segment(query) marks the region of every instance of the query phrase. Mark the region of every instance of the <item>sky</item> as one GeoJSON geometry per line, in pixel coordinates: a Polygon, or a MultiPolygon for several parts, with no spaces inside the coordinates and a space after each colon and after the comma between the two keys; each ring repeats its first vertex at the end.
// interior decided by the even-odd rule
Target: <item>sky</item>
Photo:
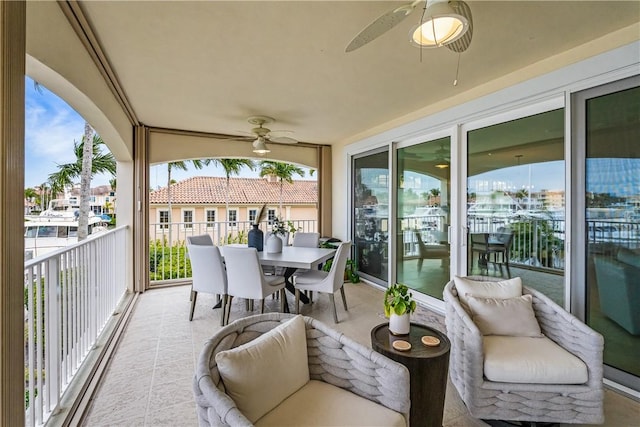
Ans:
{"type": "MultiPolygon", "coordinates": [[[[35,187],[47,181],[50,174],[58,170],[57,165],[74,162],[73,141],[81,141],[84,131],[84,119],[63,100],[43,86],[37,90],[32,79],[26,76],[25,85],[25,187],[35,187]]],[[[172,170],[172,178],[178,181],[194,176],[224,176],[224,171],[218,166],[208,166],[200,170],[191,168],[187,171],[172,170]]],[[[151,166],[150,183],[152,190],[167,185],[167,168],[166,164],[151,166]]],[[[108,184],[111,175],[95,175],[92,181],[92,187],[108,184]]],[[[252,172],[248,169],[244,169],[239,176],[244,177],[259,177],[259,171],[252,172]]],[[[316,175],[310,177],[308,169],[304,168],[306,174],[304,178],[294,175],[293,179],[316,179],[316,175]]]]}

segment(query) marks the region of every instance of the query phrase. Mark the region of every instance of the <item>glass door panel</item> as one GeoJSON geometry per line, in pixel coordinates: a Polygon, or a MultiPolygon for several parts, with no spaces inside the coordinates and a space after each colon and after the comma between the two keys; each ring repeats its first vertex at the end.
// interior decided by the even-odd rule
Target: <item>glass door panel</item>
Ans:
{"type": "Polygon", "coordinates": [[[397,149],[397,180],[398,184],[397,195],[397,282],[402,283],[417,291],[441,300],[444,286],[450,278],[450,246],[448,240],[448,229],[450,222],[450,137],[440,139],[397,149]]]}
{"type": "Polygon", "coordinates": [[[467,273],[471,275],[485,275],[501,277],[521,277],[526,285],[540,290],[560,305],[564,305],[565,186],[564,137],[564,109],[558,109],[470,131],[467,135],[467,218],[468,236],[467,273]]]}
{"type": "Polygon", "coordinates": [[[389,197],[388,151],[365,155],[353,159],[353,180],[354,184],[353,203],[353,247],[358,270],[360,275],[379,284],[386,284],[388,277],[388,246],[389,215],[388,209],[389,197]]]}
{"type": "Polygon", "coordinates": [[[584,103],[586,156],[585,167],[585,225],[587,302],[586,322],[605,337],[604,363],[636,378],[628,386],[638,389],[640,373],[640,270],[640,87],[629,89],[587,99],[584,103]]]}

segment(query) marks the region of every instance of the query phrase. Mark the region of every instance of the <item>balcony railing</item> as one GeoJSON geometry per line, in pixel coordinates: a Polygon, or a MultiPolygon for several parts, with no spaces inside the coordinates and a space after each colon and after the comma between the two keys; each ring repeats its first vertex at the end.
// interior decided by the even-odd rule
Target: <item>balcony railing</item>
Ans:
{"type": "MultiPolygon", "coordinates": [[[[565,262],[564,245],[565,239],[565,219],[541,218],[488,218],[469,217],[469,233],[498,233],[503,226],[509,228],[514,234],[510,252],[510,260],[512,264],[525,268],[532,268],[550,271],[560,272],[564,270],[565,262]]],[[[640,248],[640,223],[623,220],[617,221],[589,220],[587,230],[587,241],[589,245],[604,246],[612,245],[630,248],[640,248]]],[[[439,224],[439,216],[425,216],[423,217],[412,217],[421,233],[422,240],[427,244],[441,244],[446,232],[437,232],[443,229],[439,224]]],[[[419,252],[418,243],[412,230],[403,231],[405,257],[417,256],[419,252]]]]}
{"type": "MultiPolygon", "coordinates": [[[[252,226],[251,221],[243,221],[225,222],[218,221],[214,222],[190,222],[156,223],[150,224],[150,247],[149,254],[151,285],[183,281],[191,277],[190,265],[187,260],[186,238],[193,235],[209,234],[216,245],[224,245],[234,243],[246,243],[248,233],[252,226]]],[[[294,229],[301,232],[317,232],[317,220],[289,220],[294,229]]],[[[263,221],[259,228],[264,232],[271,230],[272,226],[269,221],[263,221]]]]}
{"type": "Polygon", "coordinates": [[[125,267],[127,255],[126,225],[54,252],[25,262],[24,275],[25,311],[25,402],[27,426],[39,426],[45,423],[59,404],[63,395],[86,358],[126,292],[127,275],[125,267]]]}

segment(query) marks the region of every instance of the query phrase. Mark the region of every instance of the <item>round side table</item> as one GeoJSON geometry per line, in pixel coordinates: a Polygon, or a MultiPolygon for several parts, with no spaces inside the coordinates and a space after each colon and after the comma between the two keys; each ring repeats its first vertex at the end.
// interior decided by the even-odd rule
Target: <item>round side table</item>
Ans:
{"type": "Polygon", "coordinates": [[[371,343],[374,350],[407,367],[410,374],[410,397],[411,401],[410,416],[410,426],[442,427],[442,423],[449,362],[450,342],[446,335],[435,329],[422,324],[411,323],[409,335],[394,335],[389,332],[388,323],[383,323],[373,328],[371,332],[371,343]],[[411,349],[407,351],[400,351],[393,348],[392,343],[398,340],[403,340],[411,343],[411,349]],[[440,345],[431,347],[424,345],[420,339],[424,336],[432,336],[440,339],[440,345]]]}

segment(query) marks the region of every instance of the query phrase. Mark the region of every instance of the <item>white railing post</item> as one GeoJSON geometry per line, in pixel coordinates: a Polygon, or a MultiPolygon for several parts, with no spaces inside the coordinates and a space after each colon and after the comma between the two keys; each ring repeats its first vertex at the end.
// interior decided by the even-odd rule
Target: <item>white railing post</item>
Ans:
{"type": "MultiPolygon", "coordinates": [[[[46,315],[45,332],[45,343],[46,347],[42,346],[38,349],[38,354],[46,354],[45,369],[38,378],[41,385],[40,377],[46,374],[46,379],[44,379],[46,390],[43,390],[43,396],[46,400],[43,406],[45,413],[51,413],[58,404],[61,390],[60,353],[60,313],[59,309],[60,287],[60,273],[59,258],[55,257],[47,261],[47,266],[44,278],[44,283],[46,284],[44,317],[46,315]]],[[[42,341],[36,339],[36,343],[42,341]]]]}

